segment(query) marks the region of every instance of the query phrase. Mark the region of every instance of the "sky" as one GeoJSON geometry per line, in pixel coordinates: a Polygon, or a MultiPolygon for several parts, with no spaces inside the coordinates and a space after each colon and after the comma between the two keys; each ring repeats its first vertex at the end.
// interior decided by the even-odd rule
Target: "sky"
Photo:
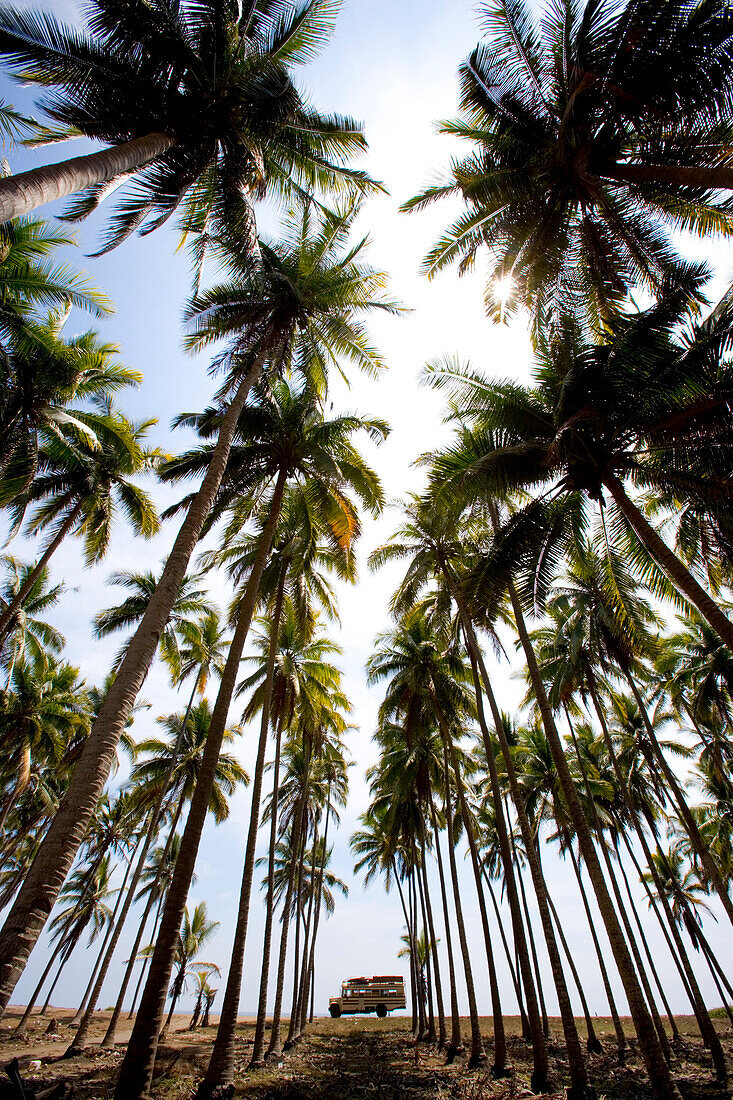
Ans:
{"type": "MultiPolygon", "coordinates": [[[[470,361],[489,375],[527,382],[531,373],[531,355],[524,317],[507,326],[492,325],[483,314],[481,273],[461,279],[450,271],[430,282],[419,273],[420,259],[457,210],[449,202],[417,215],[400,215],[399,205],[433,179],[457,146],[436,132],[436,120],[453,116],[457,109],[457,67],[481,35],[474,5],[468,0],[345,0],[332,41],[298,79],[320,109],[341,111],[363,121],[370,148],[360,165],[385,184],[388,194],[369,200],[356,229],[371,236],[370,262],[390,273],[392,294],[411,310],[400,317],[375,317],[370,329],[390,368],[376,381],[352,375],[350,391],[336,383],[334,406],[384,416],[393,426],[389,439],[378,449],[365,442],[363,450],[382,478],[390,503],[380,520],[364,519],[359,584],[339,587],[341,627],[334,635],[344,651],[340,662],[356,728],[347,741],[352,758],[350,799],[334,841],[332,868],[349,886],[348,900],[338,899],[335,915],[321,924],[315,981],[315,1012],[324,1012],[343,979],[356,974],[408,972],[398,955],[404,925],[396,891],[386,895],[380,881],[365,889],[354,874],[348,841],[369,801],[365,772],[377,757],[371,740],[380,694],[365,684],[364,666],[377,634],[389,627],[388,598],[401,577],[397,566],[371,576],[365,566],[368,551],[386,540],[399,522],[398,500],[421,487],[423,475],[413,460],[448,439],[439,396],[418,383],[423,364],[448,353],[470,361]]],[[[123,395],[124,408],[134,417],[159,419],[151,438],[167,451],[182,450],[188,438],[168,429],[176,413],[201,409],[214,391],[205,356],[190,358],[180,350],[180,313],[190,287],[189,273],[173,229],[129,241],[110,255],[89,260],[105,216],[99,213],[82,226],[68,258],[116,303],[116,314],[93,326],[120,345],[123,360],[145,374],[140,390],[123,395]]],[[[121,522],[108,557],[93,570],[84,569],[77,544],[69,539],[54,558],[53,575],[68,585],[52,621],[67,637],[67,658],[77,664],[90,684],[102,682],[121,640],[99,641],[91,636],[90,616],[116,599],[106,580],[113,571],[155,569],[173,542],[175,522],[150,543],[135,541],[121,522]]],[[[204,899],[219,927],[204,956],[226,971],[236,912],[250,799],[247,790],[234,796],[228,821],[205,830],[188,907],[204,899]]],[[[592,1013],[606,1013],[599,973],[571,869],[548,844],[542,852],[548,883],[584,982],[592,1013]]],[[[460,867],[480,1012],[490,1011],[485,959],[469,866],[461,852],[460,867]]],[[[173,693],[162,667],[153,667],[141,695],[153,705],[134,724],[137,738],[156,733],[155,715],[183,709],[183,695],[173,693]]],[[[256,1006],[265,898],[255,893],[252,902],[241,1002],[243,1013],[256,1006]]],[[[634,884],[640,915],[674,1011],[687,1011],[683,993],[659,933],[634,884]]],[[[523,692],[511,641],[507,639],[507,659],[493,665],[497,692],[503,709],[516,711],[523,692]]],[[[79,947],[53,997],[56,1005],[75,1005],[85,986],[92,949],[79,947]]],[[[101,1007],[114,1003],[122,964],[134,935],[134,920],[129,920],[102,994],[101,1007]]],[[[733,279],[732,248],[713,241],[702,252],[716,267],[715,293],[733,279]]],[[[14,1003],[23,1003],[36,982],[46,957],[44,935],[15,991],[14,1003]]],[[[496,928],[492,922],[502,996],[509,1013],[517,1008],[496,928]]],[[[256,731],[249,727],[235,750],[249,771],[253,770],[256,731]]],[[[0,80],[0,92],[18,106],[30,110],[31,93],[0,80]]],[[[55,0],[44,7],[65,20],[78,17],[71,0],[55,0]]],[[[550,1013],[557,1008],[542,944],[538,946],[550,1013]]],[[[711,943],[723,952],[725,929],[711,918],[705,924],[711,943]]],[[[14,171],[38,162],[40,154],[10,157],[14,171]]],[[[699,982],[713,1005],[719,1002],[701,964],[699,982]]],[[[37,548],[16,539],[9,552],[31,556],[37,548]]],[[[222,581],[211,579],[212,592],[222,607],[227,599],[222,581]]],[[[260,225],[275,234],[273,211],[260,211],[260,225]]],[[[149,485],[161,505],[171,502],[171,492],[149,485]]],[[[63,158],[65,147],[43,151],[47,161],[63,158]]],[[[617,980],[613,982],[621,1011],[625,1003],[617,980]]],[[[431,869],[435,908],[438,904],[436,876],[431,869]]],[[[685,249],[700,255],[700,248],[683,241],[685,249]]],[[[75,315],[70,323],[85,328],[84,319],[75,315]]]]}

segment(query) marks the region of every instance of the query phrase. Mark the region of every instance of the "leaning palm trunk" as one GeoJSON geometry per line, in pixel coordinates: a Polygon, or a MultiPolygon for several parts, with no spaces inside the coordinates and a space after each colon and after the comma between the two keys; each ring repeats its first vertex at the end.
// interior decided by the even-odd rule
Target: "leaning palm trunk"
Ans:
{"type": "Polygon", "coordinates": [[[122,1065],[115,1094],[116,1100],[141,1100],[149,1093],[167,988],[173,964],[177,939],[193,874],[200,841],[214,785],[220,751],[243,650],[257,601],[260,582],[271,546],[282,503],[287,474],[281,472],[277,480],[267,521],[263,528],[221,680],[197,780],[171,884],[166,899],[157,940],[136,1020],[122,1065]]]}
{"type": "MultiPolygon", "coordinates": [[[[155,894],[151,888],[137,931],[114,1008],[101,1047],[105,1049],[114,1049],[116,1032],[123,1005],[124,998],[137,957],[147,920],[155,902],[155,894]]],[[[161,866],[165,868],[165,863],[173,841],[185,800],[185,794],[183,790],[179,797],[174,815],[168,833],[161,860],[161,866]]],[[[128,1018],[132,1018],[132,1010],[136,1001],[142,979],[150,959],[146,957],[143,964],[128,1018]]],[[[153,927],[154,932],[157,927],[164,896],[160,897],[153,927]]],[[[155,934],[151,940],[155,941],[155,934]]]]}
{"type": "MultiPolygon", "coordinates": [[[[292,1044],[295,1031],[299,981],[300,940],[301,932],[301,904],[303,875],[308,828],[307,820],[304,816],[298,847],[293,853],[293,859],[297,861],[297,869],[294,906],[295,920],[292,996],[288,1031],[283,1050],[289,1050],[292,1044]]],[[[307,802],[306,783],[304,783],[302,793],[304,815],[307,809],[307,802]]]]}
{"type": "Polygon", "coordinates": [[[668,787],[672,794],[681,819],[694,850],[717,893],[729,918],[733,924],[733,901],[715,860],[711,855],[701,835],[696,822],[678,782],[663,753],[645,705],[634,679],[629,669],[624,668],[624,673],[630,686],[646,729],[656,764],[661,771],[668,787]]]}
{"type": "Polygon", "coordinates": [[[426,982],[427,1030],[423,1040],[430,1045],[435,1045],[437,1038],[435,1027],[435,1017],[433,997],[432,962],[432,953],[430,947],[429,931],[427,919],[421,862],[418,857],[413,843],[413,864],[416,870],[417,890],[417,895],[419,899],[423,931],[423,939],[426,946],[425,968],[426,982]]]}
{"type": "Polygon", "coordinates": [[[410,979],[411,1005],[411,1030],[414,1039],[417,1035],[417,990],[415,964],[415,953],[413,947],[413,937],[411,916],[407,907],[394,856],[392,856],[390,865],[397,888],[406,928],[409,945],[408,955],[410,979]]]}
{"type": "MultiPolygon", "coordinates": [[[[133,1018],[143,981],[146,977],[150,956],[143,957],[143,962],[127,1016],[128,1020],[133,1018]]],[[[152,928],[151,942],[155,942],[157,938],[157,932],[161,916],[161,912],[166,893],[162,893],[158,901],[152,928]]],[[[138,931],[139,941],[136,937],[136,952],[139,948],[139,943],[142,938],[142,931],[145,926],[153,902],[150,896],[138,931]]],[[[125,974],[125,979],[129,978],[128,972],[132,972],[137,956],[133,954],[128,961],[128,969],[125,974]]],[[[108,1039],[113,1047],[115,1036],[113,1032],[110,1040],[110,1030],[109,1028],[102,1045],[106,1045],[108,1039]]],[[[121,1008],[121,1000],[118,996],[118,1001],[121,1008]]],[[[113,1011],[113,1021],[115,1016],[113,1011]]]]}
{"type": "Polygon", "coordinates": [[[506,1075],[506,1042],[504,1024],[488,920],[482,885],[481,866],[474,831],[474,824],[467,805],[462,781],[460,777],[454,746],[451,740],[451,759],[460,809],[467,838],[478,899],[488,967],[494,1026],[494,1062],[492,1066],[492,1076],[499,1078],[506,1075]]]}
{"type": "MultiPolygon", "coordinates": [[[[548,902],[549,896],[541,867],[536,857],[533,834],[517,777],[512,754],[505,732],[501,715],[471,621],[464,622],[472,662],[476,661],[484,691],[489,702],[495,729],[504,760],[512,800],[514,804],[531,875],[558,1000],[568,1059],[568,1065],[571,1082],[570,1093],[573,1100],[581,1100],[589,1091],[587,1071],[553,925],[548,902]]],[[[525,979],[525,990],[529,989],[525,979]]]]}
{"type": "Polygon", "coordinates": [[[57,959],[65,947],[65,942],[62,938],[53,951],[46,965],[26,1007],[23,1015],[16,1027],[13,1033],[13,1039],[22,1040],[26,1038],[27,1030],[27,1022],[31,1015],[42,988],[57,959]]]}
{"type": "Polygon", "coordinates": [[[698,610],[729,648],[733,651],[733,624],[680,560],[668,547],[632,500],[628,497],[620,480],[612,475],[607,475],[602,483],[608,489],[623,515],[640,540],[678,589],[698,610]]]}
{"type": "Polygon", "coordinates": [[[315,953],[321,913],[326,862],[328,857],[328,850],[327,846],[329,826],[331,814],[330,786],[326,804],[326,809],[323,838],[322,842],[323,854],[319,868],[316,890],[314,924],[310,948],[308,964],[307,979],[311,989],[311,1008],[309,1020],[313,1019],[313,1000],[315,953]]]}
{"type": "Polygon", "coordinates": [[[174,139],[162,133],[151,133],[87,155],[40,167],[0,180],[0,222],[6,222],[29,213],[41,206],[85,189],[93,185],[109,182],[129,174],[162,155],[175,144],[174,139]]]}
{"type": "Polygon", "coordinates": [[[223,418],[218,437],[205,477],[189,508],[175,541],[158,584],[98,714],[66,792],[0,933],[0,1016],[5,1009],[32,949],[51,911],[78,849],[116,757],[119,740],[152,661],[190,559],[221,483],[239,417],[251,388],[261,373],[265,358],[263,353],[255,362],[242,380],[223,418]]]}
{"type": "Polygon", "coordinates": [[[461,902],[455,855],[455,848],[448,748],[449,735],[433,689],[432,695],[441,731],[443,746],[443,756],[449,861],[459,939],[463,961],[471,1027],[471,1050],[469,1065],[474,1067],[480,1064],[485,1058],[476,1002],[472,971],[461,902]]]}
{"type": "Polygon", "coordinates": [[[299,1040],[304,1030],[307,1005],[308,987],[307,964],[308,966],[310,940],[313,918],[315,862],[318,846],[318,818],[314,822],[314,828],[310,864],[310,880],[308,890],[308,906],[304,930],[304,937],[296,1013],[295,1012],[296,1030],[291,1035],[291,1041],[299,1040]]]}
{"type": "MultiPolygon", "coordinates": [[[[46,547],[43,553],[0,617],[0,652],[13,626],[13,620],[46,567],[52,556],[74,525],[82,510],[82,502],[78,501],[68,514],[46,547]]],[[[5,811],[0,824],[4,823],[5,811]]]]}
{"type": "MultiPolygon", "coordinates": [[[[516,864],[516,877],[519,888],[524,926],[531,955],[533,969],[542,1018],[543,1037],[550,1038],[549,1023],[543,989],[542,978],[529,908],[522,869],[518,856],[514,836],[512,832],[511,837],[511,844],[516,864]]],[[[549,915],[549,906],[546,907],[549,915]]]]}
{"type": "Polygon", "coordinates": [[[462,1039],[458,1003],[451,930],[447,895],[440,843],[440,835],[431,789],[428,793],[435,844],[436,858],[438,868],[448,961],[451,1004],[451,1039],[447,1051],[447,1063],[451,1064],[462,1047],[462,1039]]]}
{"type": "Polygon", "coordinates": [[[288,881],[282,916],[282,921],[276,992],[269,1044],[265,1057],[276,1061],[280,1059],[282,1053],[281,1022],[289,927],[296,877],[296,867],[295,852],[300,848],[300,835],[305,814],[305,803],[302,795],[292,828],[291,849],[292,857],[288,875],[288,881]]]}
{"type": "MultiPolygon", "coordinates": [[[[273,777],[267,882],[266,915],[263,944],[263,953],[257,1017],[251,1062],[252,1067],[264,1065],[264,1043],[274,902],[275,860],[278,820],[279,778],[282,736],[282,725],[278,722],[273,777]]],[[[246,892],[244,880],[240,904],[245,903],[244,928],[241,945],[241,954],[243,959],[254,865],[254,857],[259,821],[259,811],[263,766],[269,725],[278,637],[283,600],[286,570],[283,566],[278,584],[275,609],[271,624],[264,696],[262,706],[260,735],[261,759],[258,751],[259,790],[253,792],[250,825],[245,863],[245,876],[248,869],[251,842],[251,867],[246,892]]],[[[208,1077],[208,1085],[211,1090],[219,1084],[228,1084],[233,1078],[233,1048],[240,989],[237,987],[237,1006],[231,1027],[231,1037],[222,1032],[224,1011],[221,1018],[214,1049],[221,1039],[231,1056],[222,1058],[218,1079],[208,1077]]],[[[235,952],[240,951],[236,935],[230,968],[235,966],[235,952]]],[[[240,981],[242,965],[239,965],[240,981]]],[[[230,988],[227,980],[227,994],[230,988]]]]}
{"type": "MultiPolygon", "coordinates": [[[[199,1088],[198,1096],[210,1096],[218,1088],[230,1084],[233,1079],[234,1065],[234,1046],[242,977],[252,885],[254,876],[255,852],[259,827],[261,795],[269,724],[270,706],[279,627],[284,595],[285,573],[283,569],[279,578],[275,608],[270,630],[265,693],[261,718],[258,748],[253,779],[250,817],[239,902],[237,921],[225,993],[216,1038],[204,1081],[199,1088]]],[[[273,817],[276,818],[276,810],[273,804],[273,817]]],[[[280,743],[278,738],[278,757],[280,743]]]]}
{"type": "Polygon", "coordinates": [[[517,630],[525,657],[532,686],[539,708],[545,733],[561,787],[595,894],[621,980],[626,994],[642,1054],[654,1093],[658,1100],[680,1100],[680,1093],[672,1076],[651,1016],[645,1002],[637,974],[606,884],[590,830],[568,765],[524,619],[514,584],[510,581],[508,588],[517,630]]]}
{"type": "Polygon", "coordinates": [[[139,881],[144,869],[151,843],[156,836],[163,812],[163,805],[175,771],[182,741],[186,731],[197,688],[197,679],[195,679],[184,717],[179,729],[171,754],[170,761],[158,795],[150,812],[148,827],[132,880],[121,912],[117,921],[87,1007],[76,1034],[67,1053],[71,1055],[83,1049],[103,985],[125,922],[134,901],[139,881]]]}
{"type": "Polygon", "coordinates": [[[518,975],[518,969],[512,957],[503,924],[503,920],[491,879],[487,873],[485,865],[482,865],[482,875],[491,900],[505,956],[516,997],[522,1026],[522,1039],[530,1039],[529,1028],[522,991],[518,975]]]}
{"type": "Polygon", "coordinates": [[[723,1083],[727,1078],[726,1062],[717,1032],[708,1012],[668,901],[623,771],[619,763],[603,709],[599,699],[595,682],[592,675],[589,680],[589,689],[594,708],[600,724],[604,740],[625,807],[633,824],[659,896],[660,903],[664,911],[670,932],[676,946],[683,978],[690,995],[692,1007],[705,1044],[710,1050],[717,1077],[723,1083]]]}

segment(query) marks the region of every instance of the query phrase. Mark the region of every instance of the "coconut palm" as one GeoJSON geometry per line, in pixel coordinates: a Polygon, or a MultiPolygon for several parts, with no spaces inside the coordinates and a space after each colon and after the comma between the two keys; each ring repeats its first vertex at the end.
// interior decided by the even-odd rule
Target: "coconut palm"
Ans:
{"type": "Polygon", "coordinates": [[[157,512],[151,499],[133,478],[152,469],[161,455],[159,449],[145,446],[145,438],[156,419],[136,423],[129,420],[107,400],[103,399],[93,419],[95,439],[92,446],[84,437],[77,441],[57,436],[50,439],[41,454],[42,470],[34,479],[18,505],[18,519],[29,503],[37,505],[26,525],[26,535],[51,530],[51,536],[38,562],[0,616],[0,645],[11,630],[15,614],[67,534],[74,533],[83,539],[85,564],[90,566],[100,561],[108,552],[115,516],[121,509],[130,523],[133,534],[148,539],[159,531],[157,512]]]}
{"type": "Polygon", "coordinates": [[[176,952],[176,971],[170,991],[171,1005],[163,1030],[164,1035],[170,1025],[178,999],[186,987],[189,979],[193,974],[204,973],[208,979],[212,974],[220,975],[219,967],[212,963],[196,961],[197,956],[219,926],[219,923],[208,919],[205,901],[201,902],[190,916],[186,907],[179,935],[176,952]]]}
{"type": "MultiPolygon", "coordinates": [[[[156,588],[121,663],[65,797],[19,893],[0,936],[0,1012],[4,1007],[42,926],[44,906],[47,913],[69,869],[93,805],[105,783],[122,731],[154,656],[193,551],[218,492],[235,432],[251,387],[270,355],[275,365],[287,359],[286,350],[297,333],[305,331],[307,356],[302,368],[313,374],[307,364],[319,358],[322,366],[332,361],[333,353],[325,351],[328,336],[341,328],[344,340],[334,348],[338,360],[356,359],[361,365],[380,366],[381,358],[366,342],[358,320],[372,309],[385,304],[382,276],[375,282],[373,274],[346,282],[337,279],[333,294],[328,274],[334,266],[346,267],[345,255],[351,250],[333,225],[321,233],[321,263],[308,265],[315,284],[306,298],[297,293],[297,283],[281,278],[277,263],[249,268],[250,302],[253,308],[242,320],[246,327],[237,333],[225,357],[228,372],[217,430],[217,442],[210,454],[199,491],[192,500],[156,588]],[[328,327],[308,322],[328,314],[331,319],[328,327]]],[[[244,615],[241,633],[244,638],[248,626],[244,615]]],[[[199,808],[205,813],[206,799],[199,808]]],[[[220,731],[227,721],[223,715],[220,731]]]]}
{"type": "MultiPolygon", "coordinates": [[[[26,660],[35,661],[42,660],[44,656],[59,653],[63,648],[65,640],[58,630],[45,620],[45,612],[54,607],[65,590],[63,582],[50,587],[48,570],[43,570],[36,578],[14,620],[14,625],[4,648],[1,659],[10,680],[16,662],[26,660]]],[[[16,600],[18,592],[25,587],[26,580],[35,567],[31,564],[24,564],[10,555],[3,555],[0,562],[7,576],[0,594],[3,607],[7,607],[16,600]]]]}
{"type": "Polygon", "coordinates": [[[727,4],[659,0],[547,5],[540,20],[528,0],[492,0],[480,9],[485,37],[460,68],[461,117],[442,125],[442,131],[469,142],[472,153],[454,162],[447,179],[406,204],[417,209],[443,196],[458,195],[467,208],[429,252],[424,268],[431,274],[454,260],[469,268],[482,248],[490,254],[486,303],[494,317],[510,313],[519,302],[533,309],[538,332],[546,311],[573,307],[595,324],[638,283],[657,291],[676,260],[668,226],[698,232],[731,232],[730,210],[719,189],[733,189],[733,165],[729,150],[733,21],[727,4]]]}
{"type": "Polygon", "coordinates": [[[333,7],[318,0],[262,6],[251,3],[238,12],[215,3],[180,8],[174,18],[163,3],[128,11],[112,0],[95,0],[82,30],[63,25],[50,14],[23,12],[5,6],[0,12],[0,53],[19,78],[52,89],[40,103],[53,125],[42,130],[45,141],[81,136],[106,144],[107,149],[3,179],[0,194],[0,221],[7,221],[51,200],[78,193],[65,216],[79,219],[92,211],[116,184],[129,182],[110,222],[103,248],[112,248],[133,231],[151,232],[180,209],[182,230],[202,237],[214,226],[254,244],[252,203],[269,193],[289,197],[308,187],[336,188],[368,186],[367,176],[344,167],[346,159],[366,146],[357,124],[342,116],[324,116],[311,107],[293,83],[292,69],[311,60],[333,29],[333,7]]]}

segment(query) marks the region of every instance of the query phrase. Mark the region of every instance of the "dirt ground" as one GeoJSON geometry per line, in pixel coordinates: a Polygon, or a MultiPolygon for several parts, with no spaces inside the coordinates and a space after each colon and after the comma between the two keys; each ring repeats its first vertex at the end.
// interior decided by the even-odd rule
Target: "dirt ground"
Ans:
{"type": "MultiPolygon", "coordinates": [[[[241,1019],[236,1053],[236,1095],[251,1100],[522,1100],[529,1096],[530,1050],[520,1037],[518,1018],[506,1018],[511,1076],[503,1081],[493,1081],[486,1067],[469,1072],[465,1054],[448,1067],[443,1054],[412,1041],[409,1019],[403,1017],[381,1020],[369,1017],[313,1020],[306,1037],[277,1065],[248,1073],[254,1022],[241,1019]]],[[[129,1027],[120,1028],[118,1048],[110,1052],[98,1049],[110,1013],[98,1012],[90,1034],[90,1046],[82,1055],[69,1059],[61,1058],[73,1034],[67,1023],[74,1013],[54,1008],[44,1017],[33,1016],[28,1039],[20,1043],[11,1036],[21,1012],[10,1008],[0,1025],[0,1066],[18,1056],[24,1082],[39,1090],[64,1079],[73,1083],[76,1100],[110,1100],[129,1027]],[[57,1035],[44,1034],[52,1015],[58,1023],[57,1035]]],[[[165,1042],[160,1045],[153,1092],[154,1100],[189,1100],[205,1068],[215,1032],[216,1018],[207,1030],[186,1031],[189,1016],[175,1016],[165,1042]]],[[[611,1021],[598,1017],[594,1022],[605,1052],[589,1056],[589,1069],[600,1100],[644,1100],[652,1094],[632,1039],[626,1065],[618,1067],[611,1021]]],[[[679,1017],[678,1026],[685,1039],[675,1053],[675,1074],[685,1100],[723,1100],[731,1095],[714,1086],[708,1054],[703,1050],[693,1018],[679,1017]]],[[[561,1094],[567,1078],[559,1020],[552,1020],[550,1049],[557,1094],[561,1094]]],[[[733,1033],[718,1021],[730,1064],[733,1068],[733,1033]]],[[[481,1022],[490,1057],[492,1021],[484,1017],[481,1022]]],[[[464,1041],[468,1036],[468,1021],[463,1021],[464,1041]]],[[[629,1020],[626,1031],[631,1039],[633,1032],[629,1020]]]]}

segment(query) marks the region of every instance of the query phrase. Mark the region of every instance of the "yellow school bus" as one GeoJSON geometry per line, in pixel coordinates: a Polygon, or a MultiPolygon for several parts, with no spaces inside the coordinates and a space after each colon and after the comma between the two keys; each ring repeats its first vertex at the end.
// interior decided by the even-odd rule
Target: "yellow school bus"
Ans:
{"type": "Polygon", "coordinates": [[[379,1017],[385,1017],[389,1011],[406,1007],[404,981],[402,976],[382,975],[380,976],[351,978],[342,983],[341,996],[330,998],[329,1010],[331,1016],[336,1019],[343,1014],[374,1013],[379,1017]]]}

